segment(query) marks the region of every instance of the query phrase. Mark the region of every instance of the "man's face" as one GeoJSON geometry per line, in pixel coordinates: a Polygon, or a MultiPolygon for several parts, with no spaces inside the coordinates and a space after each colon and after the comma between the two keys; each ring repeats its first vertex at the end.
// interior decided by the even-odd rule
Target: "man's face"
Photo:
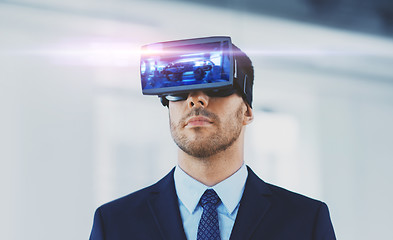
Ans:
{"type": "Polygon", "coordinates": [[[187,99],[183,101],[173,102],[169,102],[170,127],[172,136],[175,142],[183,151],[192,156],[200,158],[207,158],[228,148],[237,140],[242,130],[242,127],[252,120],[252,116],[251,109],[244,103],[242,98],[238,94],[233,94],[227,97],[210,97],[200,91],[190,93],[187,99]],[[250,119],[246,118],[248,113],[251,113],[250,119]]]}

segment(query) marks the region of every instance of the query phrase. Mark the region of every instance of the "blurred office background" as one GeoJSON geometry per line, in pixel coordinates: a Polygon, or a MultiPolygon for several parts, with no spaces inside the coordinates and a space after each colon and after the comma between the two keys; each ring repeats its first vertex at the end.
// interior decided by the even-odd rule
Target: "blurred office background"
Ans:
{"type": "Polygon", "coordinates": [[[226,34],[252,58],[255,69],[254,105],[255,121],[247,128],[246,161],[264,180],[326,202],[329,208],[338,239],[356,240],[393,239],[393,191],[393,2],[389,0],[302,0],[284,1],[250,0],[182,1],[124,0],[100,1],[0,0],[0,240],[55,240],[87,239],[91,229],[94,211],[99,205],[156,182],[176,164],[176,147],[170,136],[167,111],[155,96],[141,96],[139,76],[140,45],[160,41],[226,34]]]}

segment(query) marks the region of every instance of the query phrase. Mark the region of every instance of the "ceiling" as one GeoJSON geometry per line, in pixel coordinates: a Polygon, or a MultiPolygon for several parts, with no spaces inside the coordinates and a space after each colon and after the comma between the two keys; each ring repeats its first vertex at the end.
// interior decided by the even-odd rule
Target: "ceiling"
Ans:
{"type": "Polygon", "coordinates": [[[173,1],[193,2],[216,7],[232,9],[266,15],[276,16],[282,18],[337,28],[393,37],[393,1],[389,0],[293,0],[289,1],[285,0],[213,0],[169,0],[173,1]]]}

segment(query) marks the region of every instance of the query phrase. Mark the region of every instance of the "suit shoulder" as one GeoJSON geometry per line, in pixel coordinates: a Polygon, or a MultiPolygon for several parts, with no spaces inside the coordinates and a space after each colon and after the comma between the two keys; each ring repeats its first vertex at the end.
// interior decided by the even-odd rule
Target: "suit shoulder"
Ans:
{"type": "Polygon", "coordinates": [[[322,205],[326,205],[326,204],[319,200],[315,199],[309,197],[289,190],[269,183],[266,183],[276,201],[280,202],[288,206],[290,206],[298,208],[305,208],[318,210],[322,205]]]}
{"type": "Polygon", "coordinates": [[[117,210],[115,209],[124,210],[123,206],[127,206],[128,208],[137,207],[145,201],[151,193],[154,188],[154,185],[152,185],[134,192],[119,198],[111,201],[100,206],[100,209],[106,210],[110,209],[112,211],[117,210]]]}
{"type": "Polygon", "coordinates": [[[258,191],[270,197],[278,204],[282,204],[286,206],[297,206],[295,207],[304,206],[318,208],[322,205],[326,205],[320,201],[306,196],[275,185],[268,183],[264,181],[260,178],[248,167],[249,175],[249,184],[253,189],[258,191]]]}
{"type": "Polygon", "coordinates": [[[131,209],[140,207],[146,203],[148,198],[154,197],[154,195],[158,193],[160,189],[164,186],[172,184],[173,186],[173,170],[160,180],[154,184],[124,196],[102,205],[99,209],[106,210],[110,210],[111,212],[116,211],[124,211],[125,207],[127,207],[127,209],[131,209]]]}
{"type": "Polygon", "coordinates": [[[112,215],[121,214],[121,215],[128,214],[134,214],[142,211],[146,211],[148,207],[148,201],[156,197],[165,187],[172,186],[174,189],[173,176],[173,170],[156,183],[152,185],[129,194],[107,203],[98,208],[101,212],[112,215]]]}
{"type": "Polygon", "coordinates": [[[265,222],[269,224],[271,229],[276,229],[281,235],[276,239],[335,239],[334,232],[331,222],[328,209],[326,204],[320,201],[303,195],[265,182],[257,176],[250,170],[249,173],[248,191],[246,185],[247,195],[247,203],[253,204],[260,204],[265,206],[266,211],[264,219],[266,220],[265,222]]]}

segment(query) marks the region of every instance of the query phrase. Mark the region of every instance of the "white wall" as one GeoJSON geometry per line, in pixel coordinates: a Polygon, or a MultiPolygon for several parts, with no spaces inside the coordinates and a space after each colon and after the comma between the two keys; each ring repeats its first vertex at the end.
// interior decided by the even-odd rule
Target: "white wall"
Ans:
{"type": "Polygon", "coordinates": [[[391,40],[243,13],[173,2],[111,1],[54,4],[49,1],[23,1],[30,4],[0,4],[0,184],[1,188],[0,213],[0,239],[87,239],[90,231],[94,209],[101,204],[157,181],[176,164],[176,148],[169,134],[167,112],[155,97],[142,96],[139,89],[138,65],[139,46],[158,41],[214,35],[230,35],[235,43],[249,54],[254,61],[256,76],[254,99],[255,121],[247,130],[247,146],[246,161],[265,180],[322,200],[328,203],[338,239],[387,239],[390,235],[393,194],[390,189],[393,148],[393,70],[393,44],[391,40]]]}

